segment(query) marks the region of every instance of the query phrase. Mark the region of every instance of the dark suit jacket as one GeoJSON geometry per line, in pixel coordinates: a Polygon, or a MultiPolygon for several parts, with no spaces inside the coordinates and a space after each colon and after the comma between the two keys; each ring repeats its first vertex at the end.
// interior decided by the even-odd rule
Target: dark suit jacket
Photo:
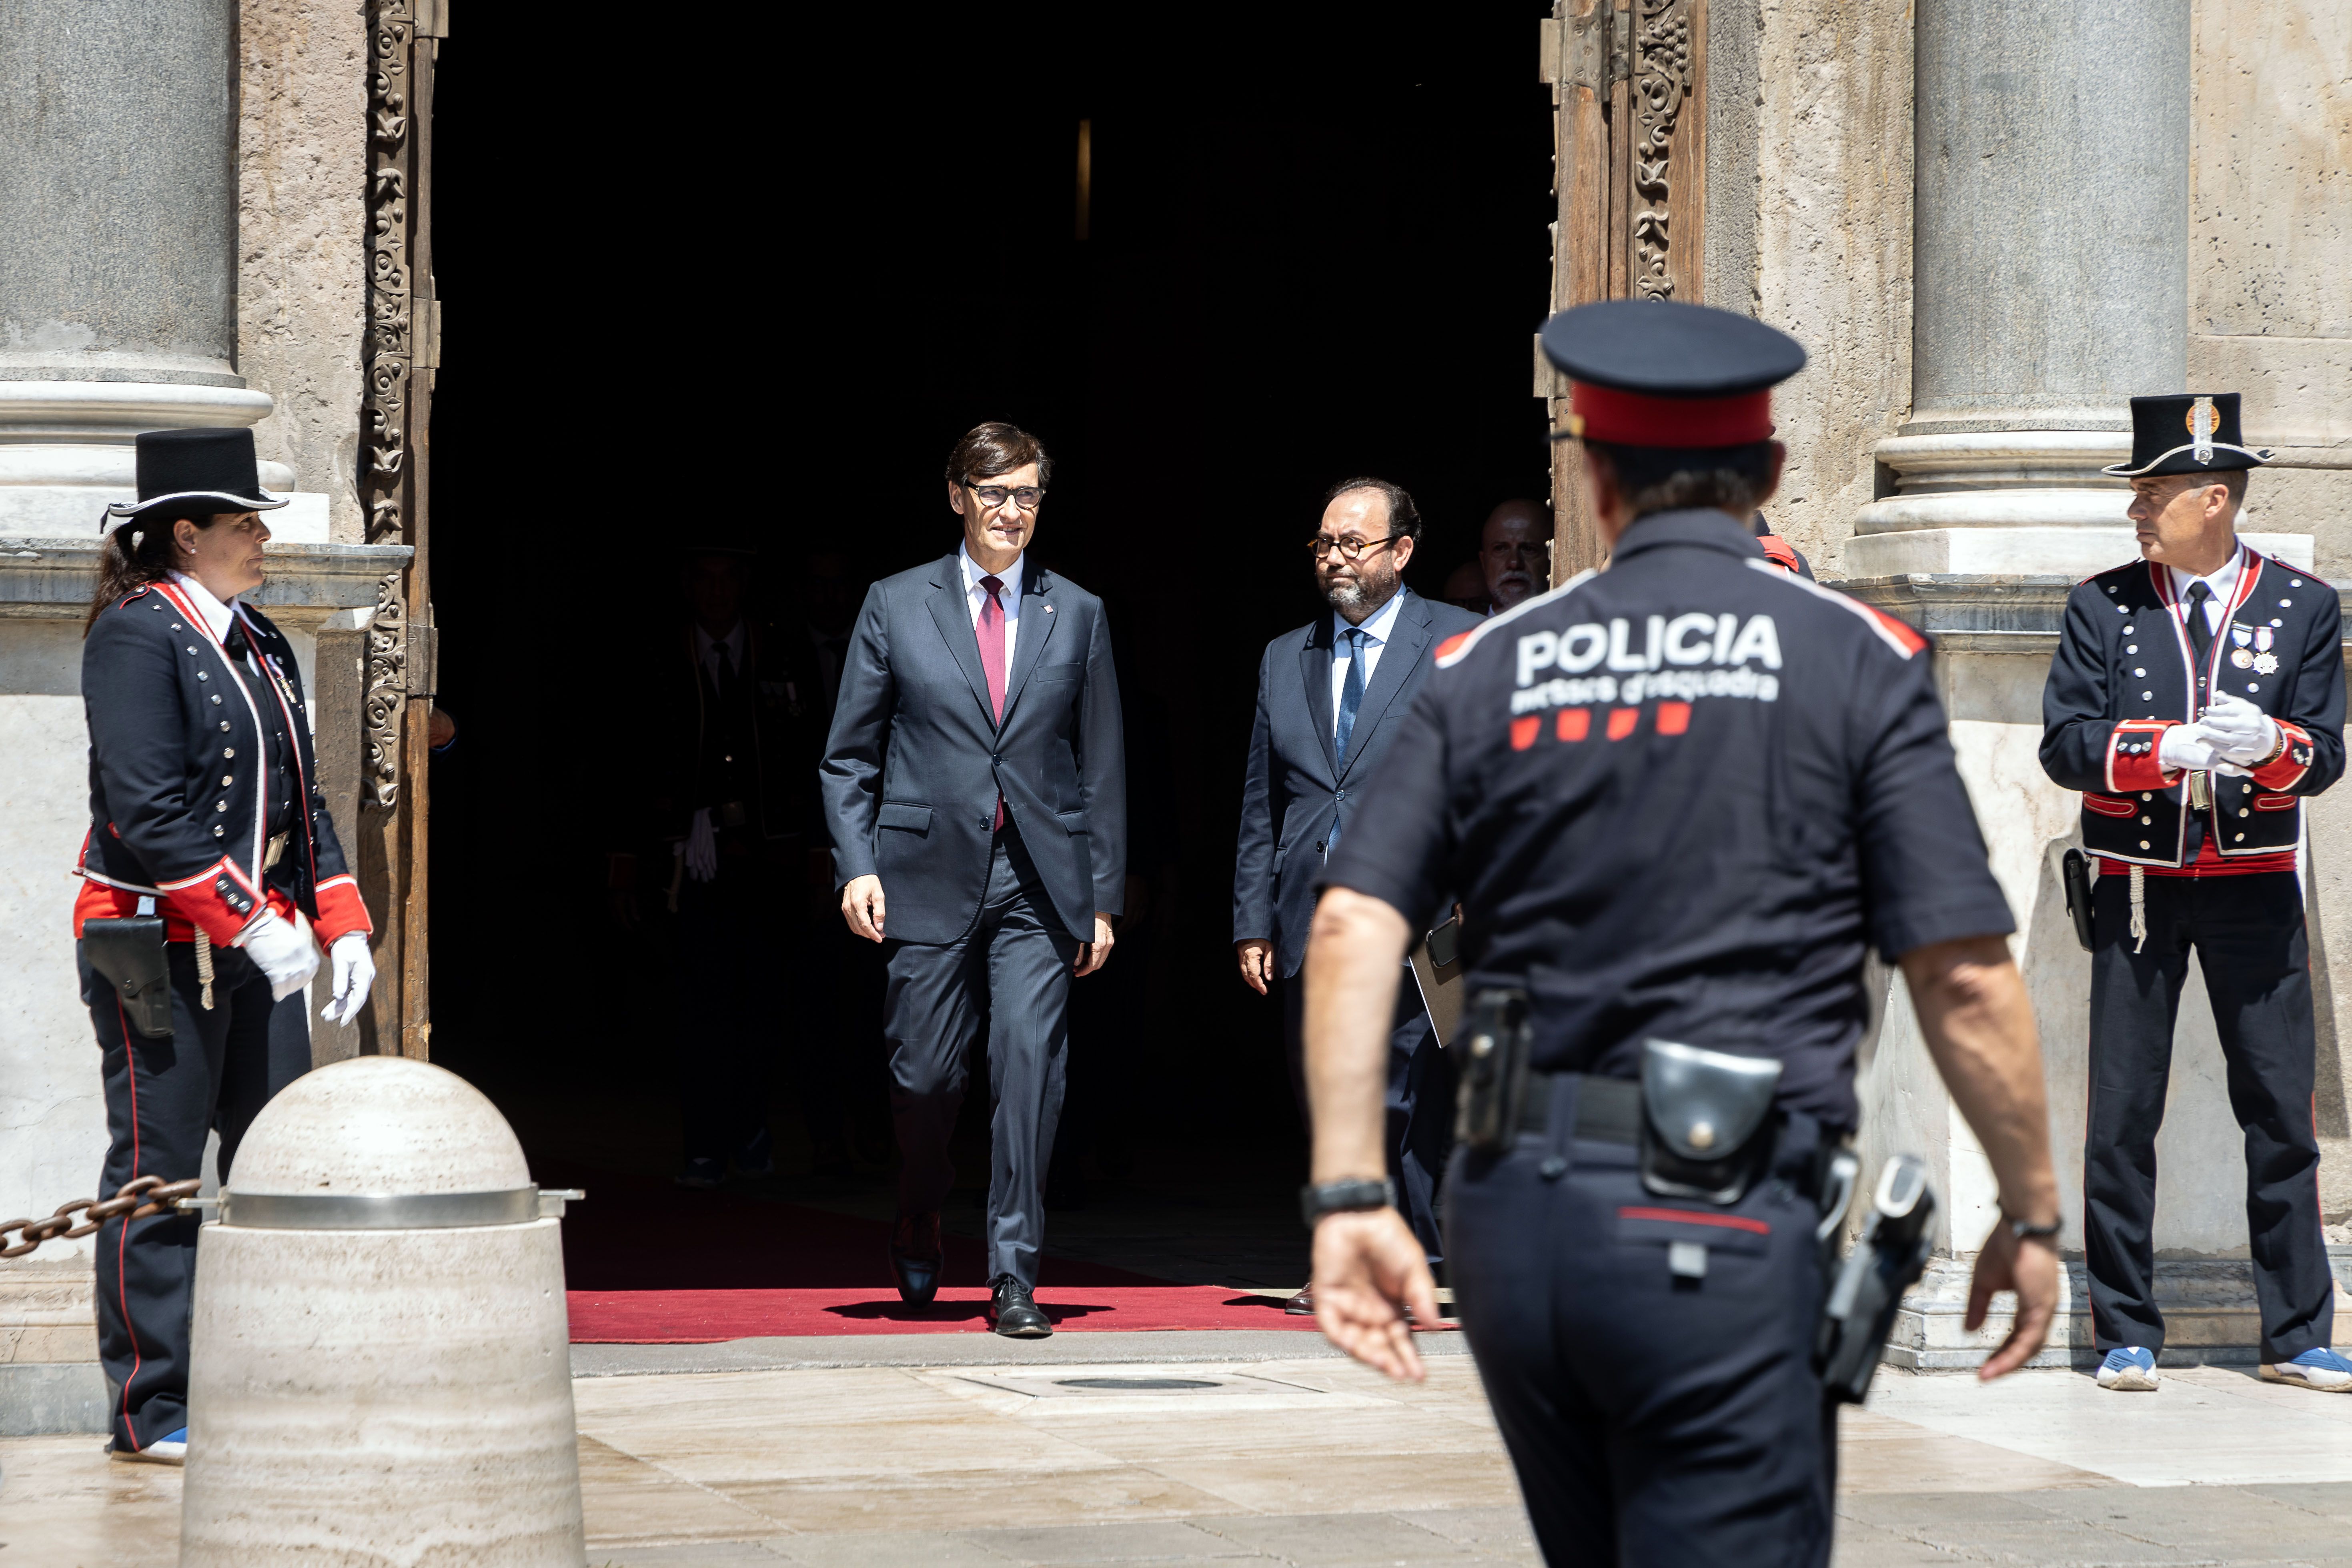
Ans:
{"type": "Polygon", "coordinates": [[[869,589],[850,643],[819,781],[835,845],[836,885],[877,873],[887,895],[886,932],[890,939],[943,944],[969,931],[985,893],[1000,792],[1065,928],[1080,941],[1093,941],[1095,912],[1121,912],[1127,846],[1122,723],[1108,628],[1099,599],[1032,561],[1026,566],[1003,725],[995,723],[957,555],[881,581],[869,589]]]}
{"type": "Polygon", "coordinates": [[[1434,646],[1481,623],[1482,617],[1448,604],[1431,602],[1402,587],[1402,601],[1358,712],[1345,768],[1337,764],[1330,684],[1335,616],[1330,613],[1269,643],[1262,661],[1244,789],[1234,895],[1234,940],[1267,939],[1275,942],[1276,973],[1286,980],[1301,965],[1315,901],[1314,884],[1335,814],[1352,818],[1344,792],[1368,784],[1433,665],[1434,646]]]}

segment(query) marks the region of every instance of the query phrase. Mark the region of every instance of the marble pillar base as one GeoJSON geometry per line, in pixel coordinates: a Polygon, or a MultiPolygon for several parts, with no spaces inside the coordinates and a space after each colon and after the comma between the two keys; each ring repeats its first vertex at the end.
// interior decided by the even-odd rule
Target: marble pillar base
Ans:
{"type": "MultiPolygon", "coordinates": [[[[106,504],[136,499],[134,438],[141,431],[181,427],[249,427],[268,416],[274,405],[268,395],[239,386],[110,381],[0,380],[0,537],[95,537],[106,504]]],[[[329,539],[328,497],[322,492],[295,492],[295,472],[282,463],[260,462],[260,483],[273,494],[290,497],[290,505],[266,514],[274,536],[281,542],[323,543],[329,539]]]]}
{"type": "MultiPolygon", "coordinates": [[[[2243,1259],[2159,1259],[2156,1266],[2157,1300],[2167,1326],[2162,1364],[2250,1364],[2260,1359],[2260,1319],[2249,1262],[2243,1259]]],[[[1918,1373],[1972,1372],[2009,1333],[2013,1313],[1997,1309],[1973,1334],[1963,1328],[1973,1258],[1937,1256],[1900,1310],[1882,1364],[1918,1373]]],[[[2029,1364],[2036,1366],[2096,1366],[2085,1267],[2078,1257],[2064,1263],[2059,1311],[2043,1351],[2029,1364]]],[[[2352,1342],[2352,1313],[2346,1309],[2344,1279],[2352,1264],[2352,1247],[2330,1247],[2330,1260],[2337,1279],[2337,1342],[2352,1342]]]]}

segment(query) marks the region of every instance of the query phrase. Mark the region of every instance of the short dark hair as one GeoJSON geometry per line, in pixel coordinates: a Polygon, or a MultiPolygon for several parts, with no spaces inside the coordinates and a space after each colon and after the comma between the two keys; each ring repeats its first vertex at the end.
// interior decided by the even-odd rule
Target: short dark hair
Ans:
{"type": "Polygon", "coordinates": [[[991,421],[976,426],[957,442],[947,459],[946,477],[950,483],[964,484],[997,477],[1033,463],[1038,468],[1038,485],[1043,489],[1050,479],[1052,460],[1035,437],[1008,423],[991,421]]]}
{"type": "Polygon", "coordinates": [[[2242,507],[2246,495],[2251,469],[2237,468],[2224,471],[2215,477],[2215,480],[2225,486],[2233,507],[2242,507]]]}
{"type": "Polygon", "coordinates": [[[1619,489],[1636,517],[1660,510],[1714,508],[1741,518],[1750,517],[1770,492],[1775,444],[1769,440],[1723,447],[1685,448],[1635,447],[1585,440],[1584,450],[1607,461],[1616,476],[1619,489]]]}
{"type": "Polygon", "coordinates": [[[1381,493],[1388,502],[1388,528],[1390,537],[1402,537],[1418,542],[1422,536],[1422,520],[1409,493],[1393,482],[1371,477],[1358,477],[1342,481],[1331,487],[1322,499],[1325,509],[1342,496],[1356,491],[1370,490],[1381,493]]]}

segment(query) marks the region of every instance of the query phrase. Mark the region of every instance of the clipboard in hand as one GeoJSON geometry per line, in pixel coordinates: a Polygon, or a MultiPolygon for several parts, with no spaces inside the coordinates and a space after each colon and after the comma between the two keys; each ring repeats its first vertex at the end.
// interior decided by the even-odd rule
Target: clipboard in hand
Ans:
{"type": "Polygon", "coordinates": [[[1449,1047],[1458,1031],[1464,1009],[1462,969],[1458,949],[1459,926],[1457,921],[1451,919],[1427,933],[1424,942],[1414,948],[1408,961],[1419,986],[1421,998],[1440,1047],[1449,1047]]]}

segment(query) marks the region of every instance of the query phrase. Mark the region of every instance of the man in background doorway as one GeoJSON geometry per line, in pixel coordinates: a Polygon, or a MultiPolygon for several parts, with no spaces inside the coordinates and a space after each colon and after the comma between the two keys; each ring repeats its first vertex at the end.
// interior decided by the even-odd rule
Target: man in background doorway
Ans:
{"type": "Polygon", "coordinates": [[[1554,521],[1549,506],[1530,500],[1510,500],[1496,507],[1482,528],[1479,559],[1491,614],[1509,609],[1549,587],[1554,521]]]}
{"type": "MultiPolygon", "coordinates": [[[[1307,1114],[1302,1030],[1304,990],[1297,977],[1314,910],[1314,881],[1342,835],[1394,733],[1401,728],[1441,643],[1480,624],[1475,614],[1415,595],[1402,581],[1421,538],[1422,521],[1409,494],[1390,481],[1362,477],[1332,487],[1310,546],[1326,614],[1270,643],[1263,658],[1245,779],[1234,894],[1234,940],[1242,979],[1261,995],[1278,984],[1283,993],[1289,1072],[1302,1120],[1307,1114]]],[[[1413,984],[1401,987],[1391,1038],[1387,1097],[1389,1166],[1400,1205],[1433,1264],[1443,1261],[1435,1196],[1451,1141],[1454,1075],[1413,984]]],[[[1302,1290],[1290,1310],[1311,1313],[1311,1301],[1302,1290]]]]}
{"type": "MultiPolygon", "coordinates": [[[[683,553],[684,616],[650,650],[658,686],[651,710],[658,725],[645,791],[652,878],[643,876],[634,852],[613,857],[616,913],[630,924],[652,904],[666,920],[671,940],[676,1031],[674,1060],[683,1129],[679,1186],[717,1187],[730,1175],[766,1177],[776,1168],[766,1106],[772,1069],[786,1044],[773,982],[777,964],[795,963],[803,927],[803,900],[778,893],[800,880],[815,806],[807,714],[782,658],[784,637],[752,609],[753,556],[747,541],[725,533],[697,540],[683,553]]],[[[824,1130],[840,1123],[836,1106],[814,1104],[823,1086],[802,1084],[820,1164],[832,1157],[824,1130]]]]}

